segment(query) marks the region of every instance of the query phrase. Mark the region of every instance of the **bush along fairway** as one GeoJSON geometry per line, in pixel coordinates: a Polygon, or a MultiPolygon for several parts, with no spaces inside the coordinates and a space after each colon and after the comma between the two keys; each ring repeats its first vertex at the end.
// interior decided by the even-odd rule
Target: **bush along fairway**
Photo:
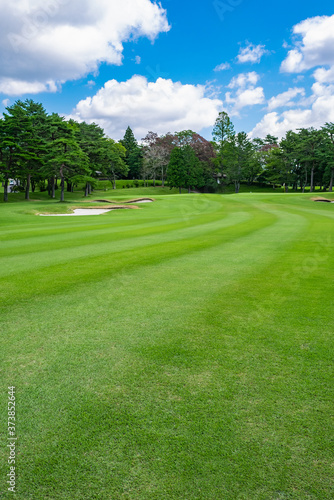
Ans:
{"type": "Polygon", "coordinates": [[[309,194],[250,194],[228,195],[176,194],[167,190],[141,187],[91,195],[87,205],[100,206],[95,200],[105,199],[119,203],[142,197],[153,197],[155,201],[131,210],[115,210],[105,214],[76,217],[39,217],[37,213],[69,213],[74,206],[83,206],[82,199],[69,197],[69,202],[61,204],[44,199],[1,204],[0,217],[1,402],[1,498],[32,499],[226,500],[245,499],[327,500],[333,497],[333,328],[334,204],[312,202],[309,194]],[[16,493],[8,492],[7,386],[16,390],[16,493]]]}

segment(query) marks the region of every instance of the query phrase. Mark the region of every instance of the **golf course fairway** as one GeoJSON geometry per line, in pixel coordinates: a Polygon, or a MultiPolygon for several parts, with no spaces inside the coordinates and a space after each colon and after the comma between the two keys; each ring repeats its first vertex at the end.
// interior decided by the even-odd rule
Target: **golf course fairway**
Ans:
{"type": "MultiPolygon", "coordinates": [[[[71,206],[85,206],[70,199],[68,205],[44,199],[0,204],[1,417],[1,499],[142,500],[327,500],[333,497],[333,342],[334,204],[312,202],[310,194],[163,194],[163,188],[109,191],[109,199],[121,203],[141,196],[155,199],[132,210],[114,210],[104,214],[75,217],[41,217],[37,214],[69,213],[71,206]],[[16,387],[16,493],[8,492],[7,388],[16,387]]],[[[90,201],[107,196],[94,193],[90,201]]]]}

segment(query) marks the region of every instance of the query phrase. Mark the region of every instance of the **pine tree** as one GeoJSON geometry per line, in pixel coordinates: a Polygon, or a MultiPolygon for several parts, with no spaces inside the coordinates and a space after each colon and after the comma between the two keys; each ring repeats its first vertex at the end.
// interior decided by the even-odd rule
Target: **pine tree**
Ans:
{"type": "Polygon", "coordinates": [[[203,169],[200,162],[191,146],[187,145],[180,148],[178,147],[174,148],[171,154],[168,170],[168,182],[171,187],[179,188],[180,194],[182,188],[187,188],[189,193],[191,189],[204,187],[204,180],[203,169]]]}
{"type": "Polygon", "coordinates": [[[61,183],[61,194],[60,201],[64,201],[64,192],[65,180],[69,180],[74,179],[84,181],[91,179],[89,165],[89,160],[88,156],[80,147],[77,140],[78,124],[72,120],[68,122],[57,114],[53,114],[50,118],[52,131],[51,140],[49,146],[49,152],[46,165],[50,175],[60,177],[61,183]]]}
{"type": "Polygon", "coordinates": [[[16,176],[25,181],[26,188],[25,197],[29,201],[29,196],[31,180],[33,176],[36,178],[43,163],[43,158],[46,151],[46,143],[47,115],[42,105],[31,100],[27,100],[24,102],[18,100],[11,106],[6,108],[7,112],[4,115],[5,129],[7,138],[11,143],[10,154],[12,161],[15,156],[16,176]]]}
{"type": "Polygon", "coordinates": [[[231,151],[231,143],[233,143],[235,135],[234,127],[227,113],[225,112],[220,112],[218,118],[217,118],[212,132],[215,143],[216,150],[217,154],[216,163],[219,173],[224,174],[224,165],[226,165],[226,159],[225,157],[230,155],[231,151]]]}
{"type": "Polygon", "coordinates": [[[137,179],[140,177],[143,163],[143,155],[140,147],[139,147],[136,139],[131,128],[128,126],[125,133],[124,138],[119,142],[124,146],[126,150],[126,156],[125,161],[129,168],[128,173],[128,179],[137,179]]]}

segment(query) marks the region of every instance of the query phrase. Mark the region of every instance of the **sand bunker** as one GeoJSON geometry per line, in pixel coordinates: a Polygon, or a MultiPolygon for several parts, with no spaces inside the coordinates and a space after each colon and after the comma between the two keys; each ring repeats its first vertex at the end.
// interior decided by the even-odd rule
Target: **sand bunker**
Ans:
{"type": "MultiPolygon", "coordinates": [[[[150,203],[154,201],[153,199],[149,198],[138,198],[140,199],[135,199],[122,202],[126,204],[139,203],[150,203]]],[[[103,199],[99,199],[97,200],[93,200],[93,202],[101,203],[105,203],[112,204],[117,203],[114,201],[103,199]]],[[[88,200],[86,201],[89,203],[92,201],[88,200]]]]}
{"type": "Polygon", "coordinates": [[[312,201],[317,202],[321,202],[334,203],[334,201],[331,200],[326,198],[320,197],[314,197],[316,198],[312,198],[311,197],[312,201]]]}
{"type": "Polygon", "coordinates": [[[106,213],[114,209],[74,209],[74,212],[70,214],[38,214],[41,216],[74,216],[93,215],[98,215],[106,213]]]}
{"type": "Polygon", "coordinates": [[[79,208],[73,209],[73,213],[67,214],[37,214],[43,216],[73,216],[96,215],[100,215],[109,212],[113,210],[128,209],[139,209],[139,207],[130,204],[137,203],[135,204],[142,203],[147,203],[155,201],[149,198],[141,198],[134,200],[123,202],[127,205],[114,205],[112,201],[106,200],[94,200],[95,202],[112,204],[105,206],[93,208],[79,208]]]}
{"type": "Polygon", "coordinates": [[[123,203],[149,203],[154,201],[153,199],[149,198],[138,198],[140,199],[136,199],[130,200],[126,202],[123,203]]]}

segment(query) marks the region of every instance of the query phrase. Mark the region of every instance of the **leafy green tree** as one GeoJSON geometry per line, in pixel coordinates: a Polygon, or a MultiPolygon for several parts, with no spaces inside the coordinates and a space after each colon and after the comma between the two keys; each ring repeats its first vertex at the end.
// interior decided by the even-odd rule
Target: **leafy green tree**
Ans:
{"type": "Polygon", "coordinates": [[[16,178],[17,168],[17,164],[19,147],[17,143],[15,142],[17,133],[16,128],[13,123],[4,117],[4,119],[0,121],[0,173],[4,186],[4,202],[8,202],[8,190],[9,178],[16,178]]]}
{"type": "Polygon", "coordinates": [[[304,183],[303,192],[308,182],[308,173],[310,176],[310,192],[313,192],[314,188],[314,177],[318,167],[321,159],[320,157],[321,155],[319,146],[321,142],[322,132],[313,128],[309,128],[307,129],[301,129],[300,128],[296,145],[296,149],[299,161],[304,167],[305,175],[305,185],[304,183]]]}
{"type": "Polygon", "coordinates": [[[29,199],[30,184],[32,187],[34,191],[35,181],[41,178],[41,172],[47,151],[47,144],[50,134],[50,129],[48,121],[48,117],[46,111],[41,103],[36,103],[32,100],[26,100],[23,104],[24,109],[28,117],[29,123],[29,135],[25,145],[26,152],[29,152],[31,156],[24,164],[22,169],[25,173],[26,177],[26,199],[29,199]]]}
{"type": "MultiPolygon", "coordinates": [[[[92,184],[94,182],[89,179],[96,179],[99,174],[103,172],[104,168],[109,166],[105,161],[106,140],[104,130],[95,123],[89,124],[82,122],[77,125],[76,134],[77,142],[80,147],[86,154],[88,158],[91,173],[87,178],[85,190],[85,195],[91,194],[92,184]]],[[[72,187],[72,183],[68,183],[70,187],[72,187]]]]}
{"type": "Polygon", "coordinates": [[[328,155],[327,164],[327,168],[329,172],[329,190],[331,193],[333,189],[334,173],[334,123],[329,123],[327,122],[322,128],[322,129],[325,134],[327,138],[327,148],[328,155]]]}
{"type": "Polygon", "coordinates": [[[183,148],[187,146],[192,148],[201,164],[205,173],[205,182],[208,183],[213,180],[213,173],[214,165],[212,161],[215,156],[214,148],[212,144],[194,131],[190,130],[184,130],[173,135],[169,133],[163,136],[159,137],[157,133],[149,132],[142,140],[144,144],[143,150],[144,160],[144,171],[153,179],[155,185],[155,179],[160,173],[162,182],[162,186],[164,186],[164,179],[167,171],[172,150],[176,147],[183,148]]]}
{"type": "Polygon", "coordinates": [[[237,145],[236,136],[229,139],[231,140],[225,142],[224,149],[223,166],[227,183],[234,183],[235,187],[235,192],[237,193],[239,192],[241,177],[242,179],[242,171],[241,166],[239,162],[237,145]]]}
{"type": "Polygon", "coordinates": [[[255,149],[253,143],[252,144],[252,153],[247,163],[244,168],[244,176],[245,180],[247,180],[248,185],[251,185],[259,176],[262,172],[261,153],[255,149]]]}
{"type": "Polygon", "coordinates": [[[263,141],[263,145],[266,146],[274,147],[278,145],[278,139],[277,137],[270,134],[267,134],[264,139],[263,141]]]}
{"type": "Polygon", "coordinates": [[[106,171],[108,177],[111,181],[113,185],[113,189],[116,189],[116,179],[122,177],[126,177],[128,172],[129,167],[125,162],[126,154],[126,150],[122,144],[118,143],[111,139],[107,139],[106,142],[105,156],[107,164],[106,171]]]}
{"type": "Polygon", "coordinates": [[[18,100],[11,106],[6,108],[7,113],[4,114],[5,128],[11,138],[12,146],[15,144],[15,153],[17,170],[16,175],[24,182],[26,187],[25,198],[29,201],[29,196],[31,181],[39,175],[39,171],[42,165],[46,150],[47,124],[47,115],[45,110],[42,105],[31,100],[22,101],[18,100]]]}
{"type": "Polygon", "coordinates": [[[271,183],[274,190],[276,185],[282,183],[282,172],[284,168],[284,165],[282,157],[282,151],[278,148],[272,148],[266,152],[266,162],[264,172],[264,177],[267,182],[271,183]]]}
{"type": "Polygon", "coordinates": [[[235,133],[234,131],[234,127],[227,113],[225,112],[220,112],[218,117],[215,122],[213,130],[213,137],[215,141],[219,147],[223,147],[225,142],[230,140],[234,137],[235,133]]]}
{"type": "Polygon", "coordinates": [[[167,179],[169,184],[171,188],[174,187],[179,188],[179,192],[181,193],[181,190],[184,185],[184,161],[183,154],[181,148],[175,147],[172,152],[171,155],[168,170],[168,175],[167,179]]]}
{"type": "Polygon", "coordinates": [[[226,142],[225,147],[225,161],[224,159],[225,169],[228,180],[234,183],[235,187],[235,192],[239,193],[241,180],[246,178],[247,170],[252,161],[254,153],[254,149],[252,144],[245,132],[241,132],[226,142]]]}
{"type": "Polygon", "coordinates": [[[77,138],[78,124],[72,120],[68,121],[56,114],[52,114],[52,139],[49,146],[49,153],[47,157],[47,167],[52,174],[59,176],[61,183],[61,192],[60,201],[64,201],[64,195],[65,179],[70,180],[74,178],[78,181],[80,178],[86,182],[95,180],[90,177],[91,172],[89,168],[89,160],[88,156],[81,148],[78,143],[77,138]]]}
{"type": "Polygon", "coordinates": [[[268,182],[272,183],[274,188],[277,181],[275,179],[275,175],[271,175],[270,171],[272,162],[272,151],[279,148],[277,138],[268,134],[265,139],[260,138],[256,138],[252,140],[252,145],[254,149],[253,157],[251,161],[251,165],[257,170],[257,177],[259,181],[268,182]]]}
{"type": "Polygon", "coordinates": [[[219,173],[224,174],[223,170],[226,165],[226,160],[225,155],[230,157],[231,153],[231,145],[228,143],[233,143],[235,135],[234,126],[226,112],[220,112],[217,118],[212,132],[217,155],[216,159],[216,163],[219,173]]]}
{"type": "Polygon", "coordinates": [[[144,145],[142,150],[143,154],[143,167],[142,171],[145,177],[150,176],[153,180],[153,185],[155,188],[155,181],[158,174],[161,171],[162,184],[164,178],[164,174],[163,170],[165,165],[165,151],[160,142],[158,134],[151,131],[142,139],[144,145]]]}
{"type": "Polygon", "coordinates": [[[181,148],[178,147],[174,148],[171,154],[168,171],[168,182],[171,187],[179,188],[180,194],[182,188],[187,188],[189,193],[193,189],[203,187],[204,182],[203,169],[193,149],[188,144],[181,148]]]}
{"type": "Polygon", "coordinates": [[[285,187],[285,192],[288,192],[289,184],[296,185],[297,173],[296,169],[298,164],[296,152],[296,145],[298,141],[298,135],[291,131],[287,131],[285,138],[282,139],[279,146],[280,155],[281,163],[281,177],[280,181],[285,187]]]}

